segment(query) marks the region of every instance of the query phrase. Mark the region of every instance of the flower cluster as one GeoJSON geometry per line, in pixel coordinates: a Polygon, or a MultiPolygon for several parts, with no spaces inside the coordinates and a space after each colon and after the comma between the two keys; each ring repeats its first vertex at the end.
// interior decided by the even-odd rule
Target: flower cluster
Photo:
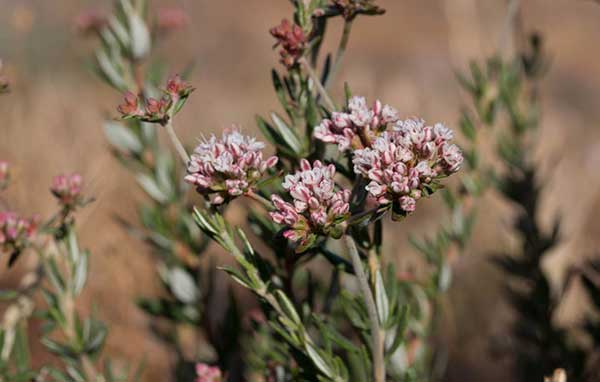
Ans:
{"type": "Polygon", "coordinates": [[[164,125],[168,122],[172,114],[176,114],[194,89],[191,85],[181,79],[178,74],[168,79],[164,96],[159,99],[149,97],[143,100],[133,93],[129,91],[124,94],[124,102],[117,107],[117,109],[124,119],[136,118],[145,122],[156,123],[164,125]]]}
{"type": "Polygon", "coordinates": [[[324,165],[319,161],[315,161],[312,166],[307,160],[302,159],[300,171],[286,176],[282,185],[284,189],[288,191],[293,199],[292,203],[286,202],[278,195],[273,195],[271,199],[277,210],[270,213],[271,217],[276,223],[285,225],[289,227],[283,234],[287,239],[299,243],[298,252],[302,251],[309,247],[316,239],[317,235],[340,237],[343,232],[341,225],[349,216],[349,202],[351,193],[348,189],[335,190],[334,176],[336,171],[334,165],[324,165]]]}
{"type": "Polygon", "coordinates": [[[385,9],[382,8],[375,4],[375,0],[333,0],[333,5],[336,9],[346,20],[350,20],[354,19],[357,15],[361,14],[368,15],[380,15],[385,13],[385,9]]]}
{"type": "Polygon", "coordinates": [[[0,191],[1,191],[7,188],[9,183],[10,177],[9,166],[8,162],[4,161],[0,161],[0,191]]]}
{"type": "Polygon", "coordinates": [[[71,210],[81,205],[85,204],[82,194],[83,181],[81,175],[77,174],[72,174],[70,175],[58,175],[53,178],[50,190],[52,194],[56,197],[61,205],[66,209],[71,210]]]}
{"type": "Polygon", "coordinates": [[[0,212],[0,252],[15,254],[17,254],[27,247],[36,232],[37,226],[37,218],[26,219],[19,217],[15,212],[0,212]]]}
{"type": "Polygon", "coordinates": [[[263,161],[263,151],[265,144],[251,137],[243,135],[236,129],[225,131],[220,139],[213,135],[208,139],[203,140],[196,148],[190,159],[185,180],[196,187],[197,191],[208,198],[213,205],[219,205],[235,197],[248,193],[268,169],[276,165],[278,158],[273,156],[263,161]]]}
{"type": "Polygon", "coordinates": [[[158,31],[163,33],[183,28],[184,27],[189,24],[189,17],[182,8],[176,7],[165,7],[158,10],[156,21],[156,27],[158,31]]]}
{"type": "Polygon", "coordinates": [[[76,17],[75,22],[75,26],[78,32],[85,35],[87,34],[96,33],[100,32],[103,29],[108,26],[109,22],[108,17],[105,13],[96,9],[87,9],[82,12],[76,17]]]}
{"type": "Polygon", "coordinates": [[[366,188],[370,195],[374,197],[381,206],[394,202],[394,207],[402,213],[409,213],[415,210],[417,200],[422,196],[428,195],[437,188],[436,179],[446,176],[458,171],[463,160],[462,153],[456,145],[448,143],[453,137],[452,131],[443,125],[439,123],[432,127],[426,126],[424,121],[419,119],[410,119],[403,121],[398,121],[394,126],[394,131],[384,132],[376,138],[371,147],[355,151],[353,160],[354,172],[361,175],[370,181],[366,188]]]}
{"type": "Polygon", "coordinates": [[[222,382],[222,375],[221,371],[218,367],[210,366],[206,364],[202,363],[198,363],[196,366],[196,373],[197,377],[196,382],[222,382]]]}
{"type": "Polygon", "coordinates": [[[324,142],[338,144],[340,151],[369,147],[371,143],[381,132],[386,130],[389,125],[398,122],[398,113],[396,109],[388,105],[383,105],[378,99],[374,104],[372,108],[368,108],[365,97],[355,96],[350,99],[345,112],[333,112],[330,119],[325,119],[314,129],[314,137],[324,142]]]}
{"type": "Polygon", "coordinates": [[[281,63],[288,68],[293,67],[302,56],[307,46],[308,39],[305,33],[301,27],[294,23],[293,25],[289,20],[285,19],[280,24],[270,30],[271,35],[277,39],[277,45],[281,45],[282,49],[280,51],[281,59],[281,63]]]}
{"type": "Polygon", "coordinates": [[[5,93],[9,91],[10,83],[7,77],[1,74],[3,65],[2,60],[0,60],[0,94],[5,93]]]}

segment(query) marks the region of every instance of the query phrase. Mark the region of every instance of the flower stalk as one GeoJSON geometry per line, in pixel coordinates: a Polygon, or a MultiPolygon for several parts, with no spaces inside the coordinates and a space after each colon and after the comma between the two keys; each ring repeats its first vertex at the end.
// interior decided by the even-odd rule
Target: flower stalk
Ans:
{"type": "Polygon", "coordinates": [[[322,98],[325,102],[326,106],[332,111],[336,110],[337,108],[334,102],[321,82],[319,77],[305,57],[300,57],[299,62],[306,71],[316,87],[317,91],[322,98]]]}
{"type": "Polygon", "coordinates": [[[373,374],[374,382],[385,382],[385,363],[384,352],[383,331],[380,324],[377,312],[377,308],[368,279],[364,270],[362,261],[358,252],[354,239],[348,233],[344,237],[345,243],[354,268],[367,310],[372,338],[372,352],[373,374]]]}

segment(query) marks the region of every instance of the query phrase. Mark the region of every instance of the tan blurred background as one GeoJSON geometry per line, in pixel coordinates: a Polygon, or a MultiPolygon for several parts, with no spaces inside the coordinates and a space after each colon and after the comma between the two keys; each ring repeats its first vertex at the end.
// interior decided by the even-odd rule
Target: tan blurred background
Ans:
{"type": "MultiPolygon", "coordinates": [[[[142,198],[133,181],[110,155],[102,133],[102,119],[113,114],[120,97],[98,81],[84,66],[92,51],[93,43],[75,35],[72,20],[80,10],[90,5],[110,11],[111,1],[43,0],[0,0],[0,55],[13,82],[13,93],[0,99],[0,159],[6,159],[17,167],[16,180],[8,195],[14,207],[24,212],[49,214],[54,204],[46,188],[55,173],[78,171],[87,179],[87,190],[99,200],[81,216],[82,241],[92,250],[92,276],[81,306],[85,310],[97,305],[100,317],[111,325],[107,351],[115,359],[137,362],[147,357],[146,381],[166,381],[170,356],[149,331],[147,317],[134,306],[133,298],[160,292],[152,261],[144,247],[125,234],[113,220],[115,213],[134,219],[136,201],[142,198]]],[[[600,210],[600,128],[600,4],[582,0],[523,0],[523,18],[528,29],[542,31],[552,58],[552,68],[543,86],[543,123],[537,156],[546,171],[546,190],[542,220],[547,221],[560,211],[566,240],[550,260],[547,267],[559,282],[564,266],[596,251],[600,232],[596,217],[600,210]]],[[[390,103],[406,115],[420,115],[429,120],[456,125],[461,105],[468,101],[455,80],[454,70],[464,70],[469,59],[481,59],[493,53],[505,18],[505,2],[501,0],[379,0],[388,11],[384,17],[359,17],[336,89],[339,96],[342,81],[349,81],[354,92],[390,103]]],[[[268,28],[290,14],[291,6],[284,0],[203,0],[151,1],[156,5],[181,5],[190,13],[191,26],[166,38],[157,54],[170,63],[174,72],[193,60],[198,64],[192,83],[197,88],[176,127],[188,143],[205,132],[215,132],[235,122],[254,132],[253,117],[278,107],[270,82],[270,68],[278,65],[268,28]]],[[[446,303],[444,344],[449,350],[448,381],[509,381],[508,361],[491,353],[491,341],[502,334],[511,315],[499,298],[500,275],[484,259],[489,250],[511,248],[505,232],[510,220],[510,209],[490,197],[485,200],[471,252],[457,263],[454,284],[446,303]]],[[[438,224],[439,199],[421,208],[416,215],[402,224],[400,237],[428,232],[438,224]]],[[[565,304],[558,319],[569,325],[581,301],[576,295],[565,304]]],[[[389,247],[400,264],[410,249],[406,243],[389,247]]],[[[330,50],[337,42],[341,25],[335,22],[326,45],[330,50]]],[[[3,262],[0,272],[0,287],[13,282],[14,275],[6,273],[3,262]]]]}

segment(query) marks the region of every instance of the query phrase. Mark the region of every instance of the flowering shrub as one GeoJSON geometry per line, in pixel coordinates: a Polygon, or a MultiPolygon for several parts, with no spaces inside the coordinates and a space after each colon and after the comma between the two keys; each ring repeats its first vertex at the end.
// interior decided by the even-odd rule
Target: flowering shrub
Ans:
{"type": "MultiPolygon", "coordinates": [[[[154,13],[144,0],[118,0],[111,15],[95,10],[82,13],[75,22],[79,33],[99,39],[95,60],[98,76],[124,98],[116,108],[120,118],[107,121],[104,129],[114,155],[133,175],[147,197],[139,206],[139,223],[118,220],[129,233],[149,245],[163,289],[160,296],[140,297],[137,305],[160,323],[155,330],[177,356],[173,376],[181,382],[290,381],[372,382],[434,380],[437,362],[431,339],[442,296],[450,284],[452,253],[463,251],[469,239],[475,215],[471,202],[493,181],[504,181],[503,195],[524,208],[517,229],[536,228],[523,232],[524,247],[535,261],[522,264],[503,258],[497,261],[514,274],[529,268],[533,296],[542,292],[550,302],[548,282],[539,269],[541,254],[557,240],[539,233],[534,216],[537,192],[523,142],[523,132],[537,125],[536,115],[519,114],[519,78],[534,79],[536,56],[522,56],[520,64],[490,63],[490,74],[473,65],[473,79],[460,78],[473,97],[478,119],[491,125],[500,107],[508,111],[514,140],[501,140],[499,154],[511,173],[502,178],[481,164],[476,138],[479,132],[469,111],[460,120],[463,149],[453,143],[454,131],[440,122],[429,126],[422,119],[403,116],[397,109],[378,100],[370,104],[346,84],[343,104],[330,95],[356,18],[386,13],[374,0],[292,0],[293,15],[271,29],[282,67],[272,71],[273,86],[284,113],[256,118],[265,142],[234,128],[201,140],[191,153],[177,135],[178,116],[195,89],[185,74],[164,79],[149,70],[159,37],[184,27],[191,21],[180,8],[163,8],[154,13]],[[394,271],[393,260],[385,257],[384,226],[407,218],[426,197],[441,195],[451,218],[443,221],[432,237],[410,241],[429,266],[426,276],[394,271]],[[215,279],[221,270],[257,297],[257,303],[246,313],[231,285],[219,286],[215,279]],[[328,24],[335,17],[344,23],[337,51],[322,61],[320,55],[328,24]],[[216,267],[204,260],[213,242],[232,256],[238,267],[216,267]],[[247,207],[247,224],[234,227],[224,215],[233,203],[247,207]],[[488,82],[499,79],[497,98],[490,102],[488,82]],[[187,349],[182,334],[192,328],[194,345],[187,349]],[[167,146],[158,138],[163,133],[169,137],[167,146]],[[276,154],[266,156],[268,142],[276,154]],[[445,180],[457,173],[455,183],[445,180]]],[[[109,382],[136,380],[140,374],[117,376],[109,366],[100,370],[96,364],[108,332],[102,321],[79,314],[76,303],[88,277],[90,253],[80,249],[76,233],[76,213],[92,201],[85,196],[82,176],[72,174],[55,176],[49,190],[58,202],[58,212],[48,220],[23,218],[3,206],[0,215],[0,250],[12,265],[21,254],[37,257],[36,282],[9,295],[13,320],[0,331],[0,381],[73,381],[109,382]],[[42,342],[63,364],[35,371],[27,361],[24,322],[40,309],[31,295],[40,290],[46,304],[39,314],[47,323],[42,342]]],[[[562,343],[562,332],[548,328],[558,339],[551,351],[568,360],[569,372],[577,370],[585,352],[562,343]]],[[[538,309],[526,321],[551,323],[551,309],[538,309]]],[[[8,163],[0,161],[0,191],[10,183],[8,163]]],[[[591,297],[600,294],[587,273],[583,278],[591,297]]],[[[559,366],[555,358],[543,358],[546,369],[559,366]]],[[[7,82],[0,77],[0,91],[7,90],[7,82]]],[[[535,378],[549,371],[537,368],[535,378]]],[[[597,327],[589,324],[585,327],[593,334],[597,327]]]]}

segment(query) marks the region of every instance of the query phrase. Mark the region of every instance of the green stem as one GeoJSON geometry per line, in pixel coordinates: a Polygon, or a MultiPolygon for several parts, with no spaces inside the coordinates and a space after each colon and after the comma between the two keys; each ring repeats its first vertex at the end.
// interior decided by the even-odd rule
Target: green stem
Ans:
{"type": "Polygon", "coordinates": [[[376,304],[366,275],[354,239],[347,233],[344,237],[348,251],[350,257],[361,289],[369,318],[371,329],[372,343],[372,360],[373,366],[374,382],[385,382],[385,370],[384,347],[382,331],[380,327],[376,304]]]}
{"type": "Polygon", "coordinates": [[[336,57],[330,74],[324,84],[326,90],[332,82],[333,83],[336,75],[340,69],[347,47],[353,23],[353,18],[345,20],[343,31],[338,48],[336,53],[336,57]]]}
{"type": "Polygon", "coordinates": [[[268,211],[272,211],[275,209],[272,203],[272,202],[260,195],[251,190],[245,195],[247,196],[253,200],[259,203],[265,207],[268,211]]]}
{"type": "Polygon", "coordinates": [[[301,57],[299,62],[304,68],[314,83],[316,87],[318,92],[321,96],[325,102],[327,107],[332,111],[336,110],[335,104],[324,87],[315,71],[305,57],[301,57]]]}
{"type": "Polygon", "coordinates": [[[190,158],[182,143],[178,138],[174,130],[174,129],[170,119],[169,121],[165,126],[168,135],[173,145],[185,166],[187,166],[190,160],[190,158]]]}

